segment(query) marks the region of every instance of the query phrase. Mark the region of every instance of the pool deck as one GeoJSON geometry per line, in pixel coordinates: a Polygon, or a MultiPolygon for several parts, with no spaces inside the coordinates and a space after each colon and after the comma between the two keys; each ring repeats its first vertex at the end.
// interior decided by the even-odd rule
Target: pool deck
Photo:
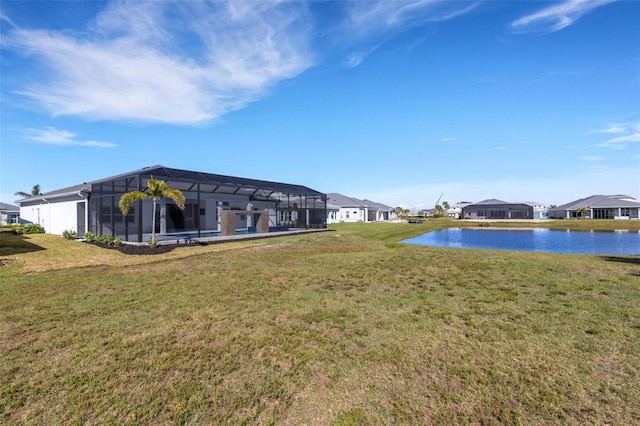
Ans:
{"type": "MultiPolygon", "coordinates": [[[[265,233],[238,234],[234,235],[193,238],[180,237],[180,235],[171,236],[163,235],[157,235],[157,245],[178,245],[201,244],[216,244],[234,241],[242,241],[277,237],[282,236],[296,235],[321,232],[332,231],[326,227],[322,229],[298,229],[265,233]]],[[[142,246],[148,245],[148,242],[136,242],[122,241],[123,244],[142,246]]],[[[144,234],[143,240],[150,240],[151,234],[144,234]]]]}

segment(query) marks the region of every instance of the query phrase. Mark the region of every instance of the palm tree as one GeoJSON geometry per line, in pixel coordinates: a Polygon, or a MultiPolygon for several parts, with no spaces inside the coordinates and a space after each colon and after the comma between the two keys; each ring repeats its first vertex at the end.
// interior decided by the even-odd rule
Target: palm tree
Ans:
{"type": "Polygon", "coordinates": [[[142,191],[134,191],[123,194],[119,201],[119,207],[123,214],[127,215],[131,204],[136,201],[142,200],[151,197],[152,201],[152,230],[151,247],[156,248],[155,230],[156,206],[158,201],[164,198],[169,198],[173,200],[180,209],[184,209],[185,198],[180,190],[169,188],[166,181],[154,179],[152,175],[147,183],[146,192],[142,191]]]}
{"type": "Polygon", "coordinates": [[[40,186],[41,185],[38,184],[34,185],[31,191],[31,193],[28,193],[21,191],[14,193],[15,196],[19,196],[23,198],[28,198],[34,196],[42,195],[40,191],[40,186]]]}

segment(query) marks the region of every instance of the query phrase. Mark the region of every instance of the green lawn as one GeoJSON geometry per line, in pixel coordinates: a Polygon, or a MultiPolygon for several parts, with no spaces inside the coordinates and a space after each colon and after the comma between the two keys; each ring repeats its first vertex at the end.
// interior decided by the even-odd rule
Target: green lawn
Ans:
{"type": "MultiPolygon", "coordinates": [[[[1,232],[0,257],[6,265],[0,268],[0,424],[283,424],[287,425],[452,424],[639,424],[640,413],[640,257],[572,255],[423,247],[397,244],[398,240],[445,226],[458,226],[460,222],[433,219],[424,224],[342,224],[328,232],[218,245],[179,248],[158,256],[130,256],[49,235],[14,236],[1,232]]],[[[557,226],[605,228],[615,221],[565,221],[557,226]]],[[[636,221],[614,225],[637,230],[636,221]]]]}

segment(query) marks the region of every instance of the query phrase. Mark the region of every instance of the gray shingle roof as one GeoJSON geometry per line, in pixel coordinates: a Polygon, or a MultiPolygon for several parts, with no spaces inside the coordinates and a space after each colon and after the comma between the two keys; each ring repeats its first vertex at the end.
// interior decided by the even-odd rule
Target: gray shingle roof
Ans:
{"type": "Polygon", "coordinates": [[[471,205],[493,205],[508,204],[512,204],[514,203],[509,203],[501,200],[495,199],[489,199],[474,203],[471,205]]]}
{"type": "Polygon", "coordinates": [[[17,206],[6,203],[0,202],[0,210],[5,211],[13,212],[17,212],[21,209],[17,206]]]}
{"type": "Polygon", "coordinates": [[[387,210],[391,211],[393,208],[384,204],[365,199],[366,200],[362,200],[354,197],[350,197],[337,193],[327,193],[327,203],[338,207],[352,207],[373,208],[381,210],[387,210]]]}
{"type": "Polygon", "coordinates": [[[640,207],[640,203],[636,202],[634,198],[626,195],[592,195],[592,196],[576,200],[566,204],[554,208],[553,210],[575,210],[581,208],[615,208],[622,207],[620,208],[630,207],[635,208],[640,207]]]}

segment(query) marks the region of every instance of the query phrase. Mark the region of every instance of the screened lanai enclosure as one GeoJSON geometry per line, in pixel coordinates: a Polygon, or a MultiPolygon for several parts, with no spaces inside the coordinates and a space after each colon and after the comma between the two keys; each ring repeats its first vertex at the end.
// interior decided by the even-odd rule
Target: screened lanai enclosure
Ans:
{"type": "Polygon", "coordinates": [[[78,204],[78,217],[86,217],[87,230],[95,234],[104,234],[120,237],[123,241],[146,242],[151,231],[153,219],[151,198],[134,202],[126,216],[120,211],[118,204],[121,196],[126,192],[146,190],[148,180],[152,178],[166,181],[169,187],[181,191],[185,197],[185,207],[181,210],[169,197],[158,201],[155,212],[155,231],[159,240],[166,238],[203,238],[208,236],[229,235],[241,233],[257,233],[316,228],[326,228],[326,195],[304,186],[175,169],[162,166],[154,166],[90,183],[85,212],[80,212],[83,203],[78,204]]]}

